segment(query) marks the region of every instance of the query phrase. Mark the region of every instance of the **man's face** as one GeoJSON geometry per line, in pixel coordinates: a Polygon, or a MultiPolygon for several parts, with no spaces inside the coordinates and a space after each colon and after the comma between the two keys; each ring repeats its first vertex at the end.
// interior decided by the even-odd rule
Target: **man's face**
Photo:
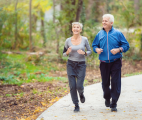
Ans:
{"type": "Polygon", "coordinates": [[[111,28],[113,24],[114,23],[109,21],[110,18],[108,17],[104,17],[102,23],[104,29],[107,30],[111,29],[111,28]]]}

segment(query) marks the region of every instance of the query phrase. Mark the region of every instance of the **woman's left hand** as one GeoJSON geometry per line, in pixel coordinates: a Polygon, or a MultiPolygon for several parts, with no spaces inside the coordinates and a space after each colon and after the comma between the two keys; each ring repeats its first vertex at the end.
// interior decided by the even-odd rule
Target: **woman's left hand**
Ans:
{"type": "Polygon", "coordinates": [[[85,55],[85,52],[80,49],[76,51],[79,52],[77,53],[84,55],[85,55]]]}

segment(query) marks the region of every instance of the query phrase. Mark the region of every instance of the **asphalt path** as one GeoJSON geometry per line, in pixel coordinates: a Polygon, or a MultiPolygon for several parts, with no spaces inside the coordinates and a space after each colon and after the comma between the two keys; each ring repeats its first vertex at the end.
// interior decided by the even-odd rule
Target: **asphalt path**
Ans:
{"type": "Polygon", "coordinates": [[[111,110],[109,107],[105,107],[105,103],[104,105],[105,100],[103,98],[103,93],[101,83],[99,83],[91,85],[85,87],[85,91],[84,92],[86,100],[85,103],[83,103],[79,102],[80,108],[80,112],[76,113],[73,112],[74,108],[74,104],[72,103],[70,94],[67,95],[58,101],[42,113],[36,120],[142,120],[142,75],[137,75],[135,76],[134,76],[122,78],[121,94],[117,104],[117,112],[111,112],[111,110]]]}

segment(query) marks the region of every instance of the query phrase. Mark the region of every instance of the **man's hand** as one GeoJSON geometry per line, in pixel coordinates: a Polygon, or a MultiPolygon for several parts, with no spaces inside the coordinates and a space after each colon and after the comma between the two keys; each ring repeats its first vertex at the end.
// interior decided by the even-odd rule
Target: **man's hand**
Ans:
{"type": "Polygon", "coordinates": [[[99,48],[96,48],[96,52],[99,54],[101,54],[102,51],[103,53],[103,49],[99,48]]]}
{"type": "Polygon", "coordinates": [[[115,49],[110,50],[113,55],[114,55],[120,52],[120,49],[119,48],[115,48],[115,49]]]}

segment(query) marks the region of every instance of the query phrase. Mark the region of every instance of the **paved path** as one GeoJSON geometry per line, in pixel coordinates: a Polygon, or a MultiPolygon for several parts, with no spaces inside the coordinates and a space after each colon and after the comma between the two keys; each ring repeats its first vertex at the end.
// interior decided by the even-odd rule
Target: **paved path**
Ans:
{"type": "Polygon", "coordinates": [[[84,103],[79,103],[80,105],[80,111],[79,113],[75,113],[73,112],[74,106],[71,100],[70,94],[67,95],[54,104],[40,115],[37,119],[38,120],[142,120],[142,75],[137,75],[130,77],[122,78],[122,85],[121,94],[118,103],[118,108],[117,106],[118,111],[116,112],[111,112],[110,108],[106,107],[105,107],[104,103],[103,94],[102,90],[101,83],[94,84],[89,86],[85,87],[85,92],[86,102],[84,103]]]}

